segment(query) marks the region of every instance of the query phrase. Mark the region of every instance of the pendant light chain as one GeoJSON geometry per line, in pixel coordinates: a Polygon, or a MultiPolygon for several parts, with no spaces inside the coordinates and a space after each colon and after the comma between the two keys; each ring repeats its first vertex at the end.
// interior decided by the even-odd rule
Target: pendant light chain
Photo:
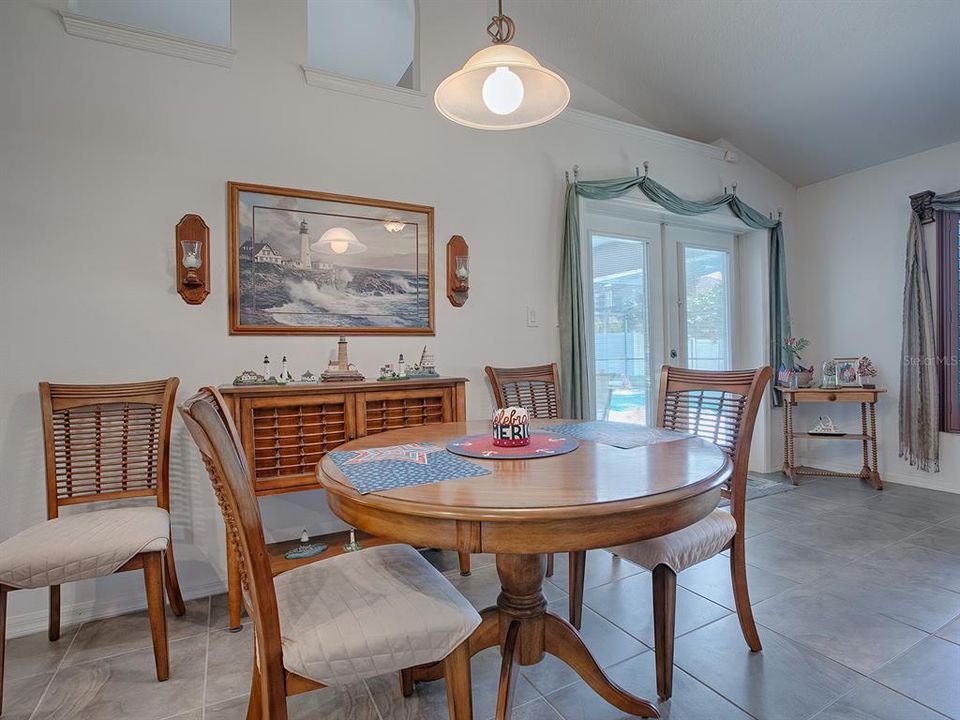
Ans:
{"type": "Polygon", "coordinates": [[[513,39],[515,31],[515,26],[513,21],[510,17],[503,15],[503,5],[502,0],[498,0],[498,15],[493,17],[486,30],[491,39],[494,44],[508,43],[513,39]]]}

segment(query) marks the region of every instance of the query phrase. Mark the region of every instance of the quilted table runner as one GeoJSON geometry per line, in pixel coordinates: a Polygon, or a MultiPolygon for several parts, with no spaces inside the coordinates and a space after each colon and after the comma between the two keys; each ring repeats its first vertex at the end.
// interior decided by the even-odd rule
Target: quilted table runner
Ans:
{"type": "Polygon", "coordinates": [[[400,445],[354,451],[333,451],[328,455],[359,493],[363,494],[439,482],[448,479],[481,476],[491,471],[451,453],[441,446],[432,444],[405,444],[400,445]]]}
{"type": "Polygon", "coordinates": [[[605,444],[624,449],[690,438],[689,434],[663,429],[634,424],[604,421],[589,421],[580,423],[567,423],[543,428],[543,430],[550,432],[605,444]]]}

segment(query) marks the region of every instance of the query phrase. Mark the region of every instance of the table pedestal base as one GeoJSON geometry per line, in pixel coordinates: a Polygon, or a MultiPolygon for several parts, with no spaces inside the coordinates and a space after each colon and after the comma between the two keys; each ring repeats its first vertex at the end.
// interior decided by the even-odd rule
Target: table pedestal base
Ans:
{"type": "MultiPolygon", "coordinates": [[[[597,694],[622,711],[640,717],[660,717],[657,708],[649,702],[628,692],[612,681],[600,667],[574,627],[560,617],[548,611],[542,588],[547,556],[540,554],[497,555],[496,564],[502,588],[497,604],[481,612],[482,621],[468,641],[471,656],[487,648],[497,646],[501,648],[502,661],[497,703],[496,720],[510,720],[518,666],[537,664],[548,653],[560,659],[573,669],[597,694]]],[[[412,681],[426,681],[439,679],[443,676],[442,663],[411,669],[410,674],[412,681]]],[[[412,691],[412,684],[404,681],[404,695],[412,691]]]]}

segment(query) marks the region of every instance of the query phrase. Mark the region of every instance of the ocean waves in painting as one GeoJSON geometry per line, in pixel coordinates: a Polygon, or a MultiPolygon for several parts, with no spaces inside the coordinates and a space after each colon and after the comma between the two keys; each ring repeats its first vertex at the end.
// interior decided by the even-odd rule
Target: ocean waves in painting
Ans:
{"type": "Polygon", "coordinates": [[[405,271],[339,267],[327,270],[305,270],[287,267],[265,267],[263,263],[241,262],[241,323],[245,325],[311,327],[355,327],[416,328],[428,326],[428,283],[426,278],[405,271]]]}

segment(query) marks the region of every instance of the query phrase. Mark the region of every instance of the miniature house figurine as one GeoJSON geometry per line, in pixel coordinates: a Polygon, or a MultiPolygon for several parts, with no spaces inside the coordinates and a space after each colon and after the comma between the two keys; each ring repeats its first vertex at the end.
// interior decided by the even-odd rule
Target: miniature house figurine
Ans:
{"type": "Polygon", "coordinates": [[[348,362],[347,343],[345,336],[340,336],[338,343],[338,355],[336,360],[331,360],[326,370],[322,373],[321,378],[323,382],[363,381],[364,377],[355,367],[348,362]]]}

